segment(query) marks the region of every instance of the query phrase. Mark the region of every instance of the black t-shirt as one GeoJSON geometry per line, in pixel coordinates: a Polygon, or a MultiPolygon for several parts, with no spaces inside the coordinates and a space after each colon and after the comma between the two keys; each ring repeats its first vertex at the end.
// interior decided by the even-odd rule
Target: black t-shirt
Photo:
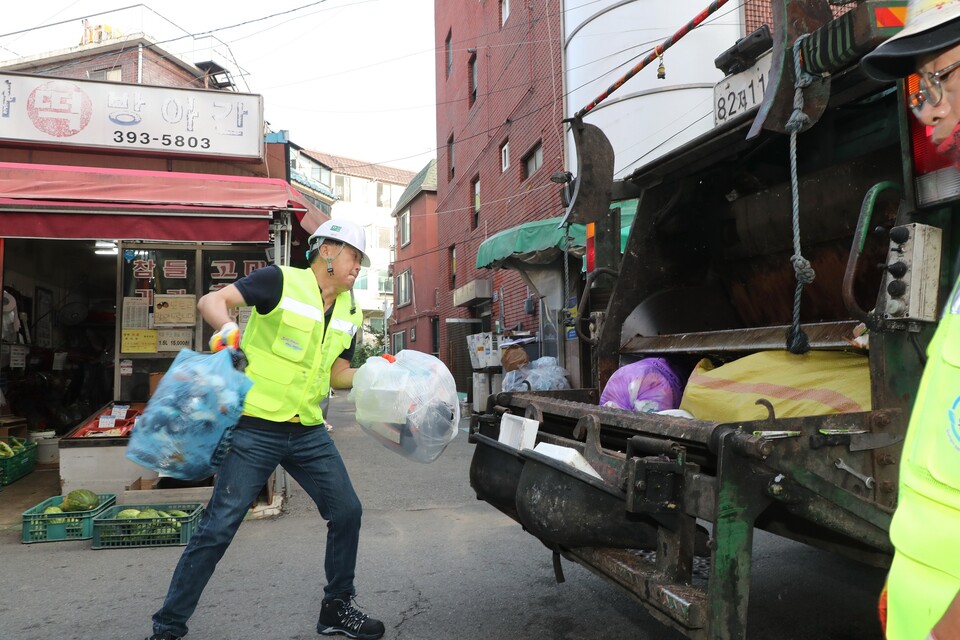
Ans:
{"type": "MultiPolygon", "coordinates": [[[[239,280],[235,284],[243,297],[247,305],[254,306],[259,314],[266,315],[276,308],[280,301],[283,287],[283,274],[280,268],[274,264],[254,271],[249,275],[239,280]]],[[[356,335],[354,335],[351,345],[338,356],[348,361],[352,360],[356,345],[356,335]]],[[[324,330],[329,325],[332,317],[333,305],[324,314],[324,330]]]]}

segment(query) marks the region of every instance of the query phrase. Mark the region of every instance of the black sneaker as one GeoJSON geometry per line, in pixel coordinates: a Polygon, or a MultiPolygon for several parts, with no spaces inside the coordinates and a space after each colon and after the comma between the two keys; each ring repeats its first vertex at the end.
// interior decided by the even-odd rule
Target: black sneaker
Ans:
{"type": "Polygon", "coordinates": [[[177,636],[167,630],[166,632],[160,633],[155,633],[151,636],[144,640],[182,640],[182,636],[177,636]]]}
{"type": "Polygon", "coordinates": [[[376,640],[384,635],[385,629],[382,622],[369,617],[358,609],[352,604],[352,596],[347,593],[331,599],[323,601],[317,627],[317,632],[324,635],[340,634],[361,640],[376,640]]]}

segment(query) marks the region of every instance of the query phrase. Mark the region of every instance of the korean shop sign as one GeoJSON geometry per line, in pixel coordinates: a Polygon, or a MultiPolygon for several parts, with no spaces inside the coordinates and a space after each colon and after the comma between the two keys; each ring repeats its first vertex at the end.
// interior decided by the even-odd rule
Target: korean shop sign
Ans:
{"type": "Polygon", "coordinates": [[[0,74],[0,140],[48,145],[64,145],[159,154],[251,159],[262,159],[263,106],[261,96],[229,92],[114,83],[14,74],[0,74]]]}

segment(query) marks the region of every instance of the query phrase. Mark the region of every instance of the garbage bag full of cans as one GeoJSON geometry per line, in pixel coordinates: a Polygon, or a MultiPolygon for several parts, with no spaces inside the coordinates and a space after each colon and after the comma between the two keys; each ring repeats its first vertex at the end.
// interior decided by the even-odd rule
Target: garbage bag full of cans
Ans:
{"type": "Polygon", "coordinates": [[[381,357],[371,357],[356,372],[350,397],[356,404],[356,419],[363,430],[390,450],[417,462],[428,463],[435,461],[456,435],[460,417],[459,403],[454,377],[440,360],[430,355],[410,350],[402,350],[396,356],[396,361],[392,363],[381,357]]]}
{"type": "Polygon", "coordinates": [[[228,451],[233,429],[241,415],[246,395],[253,383],[242,371],[246,363],[242,352],[227,348],[213,354],[203,354],[182,348],[162,379],[131,434],[126,456],[138,464],[178,479],[195,480],[206,478],[214,474],[228,451]]]}

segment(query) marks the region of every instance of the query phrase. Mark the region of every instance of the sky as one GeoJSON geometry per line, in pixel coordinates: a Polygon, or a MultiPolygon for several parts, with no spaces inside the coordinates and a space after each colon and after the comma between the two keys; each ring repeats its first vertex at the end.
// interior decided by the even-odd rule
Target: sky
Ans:
{"type": "MultiPolygon", "coordinates": [[[[291,140],[302,147],[417,172],[436,154],[435,109],[434,0],[290,0],[255,1],[152,0],[139,7],[133,0],[44,0],[40,2],[7,2],[0,28],[0,60],[77,46],[84,30],[81,19],[90,15],[90,23],[111,22],[100,12],[125,9],[114,14],[117,27],[127,33],[142,31],[159,41],[186,33],[197,34],[212,31],[247,75],[235,79],[238,90],[263,95],[265,118],[272,131],[289,130],[291,140]],[[15,33],[34,28],[33,33],[15,33]]],[[[171,53],[191,39],[165,45],[171,53]]]]}

